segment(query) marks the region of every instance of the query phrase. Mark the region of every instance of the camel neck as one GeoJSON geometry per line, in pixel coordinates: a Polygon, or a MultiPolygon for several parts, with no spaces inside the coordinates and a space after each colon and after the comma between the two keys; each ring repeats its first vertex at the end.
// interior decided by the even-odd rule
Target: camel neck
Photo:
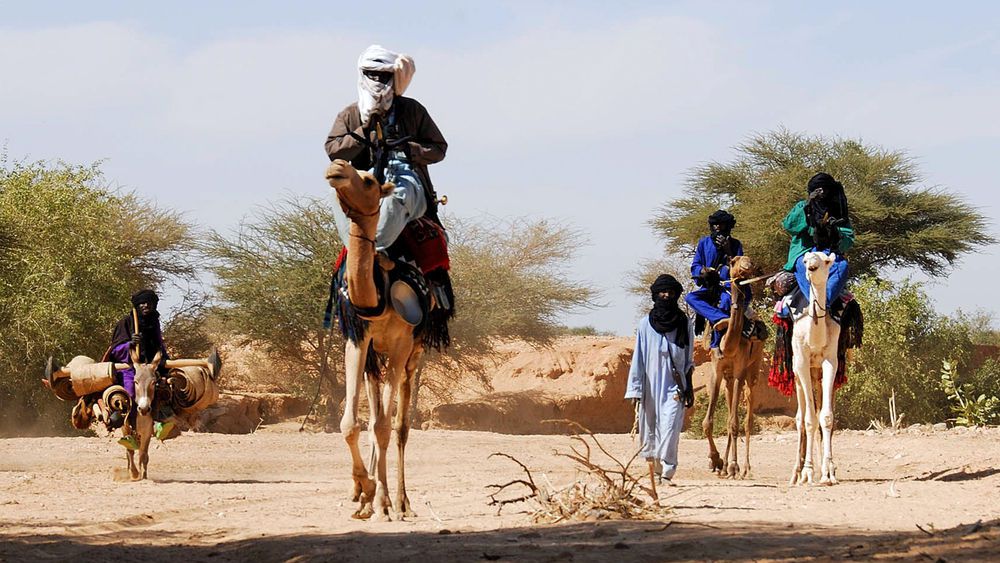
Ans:
{"type": "Polygon", "coordinates": [[[724,353],[728,350],[732,350],[739,345],[742,334],[742,322],[745,312],[745,306],[742,291],[736,278],[730,281],[730,293],[732,300],[732,304],[730,309],[729,326],[725,333],[723,334],[719,345],[720,351],[724,353]]]}
{"type": "Polygon", "coordinates": [[[348,251],[346,262],[345,275],[348,287],[348,295],[353,305],[360,308],[373,308],[377,306],[378,300],[373,269],[376,251],[374,242],[378,215],[368,217],[359,217],[351,220],[349,228],[348,251]]]}
{"type": "Polygon", "coordinates": [[[809,335],[809,340],[810,346],[817,349],[826,345],[826,327],[827,329],[826,316],[828,315],[826,293],[826,285],[825,280],[817,282],[810,280],[810,300],[808,312],[811,328],[809,335]]]}

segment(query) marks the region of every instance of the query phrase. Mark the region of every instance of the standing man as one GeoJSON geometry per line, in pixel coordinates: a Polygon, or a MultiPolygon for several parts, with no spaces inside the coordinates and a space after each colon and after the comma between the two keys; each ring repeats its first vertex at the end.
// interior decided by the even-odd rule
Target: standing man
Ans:
{"type": "MultiPolygon", "coordinates": [[[[384,174],[385,179],[395,185],[394,193],[382,199],[375,241],[377,250],[385,250],[395,241],[408,223],[424,216],[440,224],[437,215],[437,200],[426,166],[444,160],[447,143],[426,109],[416,100],[402,96],[415,72],[414,61],[407,55],[394,53],[378,45],[372,45],[361,54],[358,63],[358,101],[348,106],[339,113],[326,140],[325,149],[331,161],[338,159],[348,160],[357,170],[369,170],[377,176],[384,174]],[[374,141],[380,130],[385,140],[391,141],[409,137],[409,141],[390,152],[385,170],[376,171],[367,145],[356,137],[374,141]]],[[[347,218],[338,205],[334,207],[338,230],[346,246],[348,236],[347,218]]]]}
{"type": "Polygon", "coordinates": [[[693,354],[693,327],[691,321],[678,305],[678,300],[683,291],[682,285],[672,276],[663,273],[650,287],[653,303],[652,309],[639,323],[625,397],[638,403],[639,433],[642,446],[641,454],[650,464],[651,470],[659,475],[663,482],[670,484],[678,466],[678,446],[683,424],[684,410],[694,404],[692,374],[694,369],[693,354]]]}

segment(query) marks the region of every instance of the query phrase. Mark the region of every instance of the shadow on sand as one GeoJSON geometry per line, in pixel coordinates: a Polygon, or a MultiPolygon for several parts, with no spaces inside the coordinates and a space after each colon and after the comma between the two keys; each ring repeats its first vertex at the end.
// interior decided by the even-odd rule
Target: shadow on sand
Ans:
{"type": "Polygon", "coordinates": [[[217,534],[178,534],[154,529],[131,529],[86,536],[40,534],[0,537],[0,561],[54,559],[58,560],[179,561],[254,561],[418,561],[649,561],[703,559],[726,560],[777,559],[812,560],[869,559],[890,560],[990,560],[1000,550],[1000,520],[963,525],[948,530],[878,533],[763,523],[750,525],[702,524],[683,522],[617,522],[585,523],[476,532],[443,531],[439,532],[385,533],[354,532],[334,535],[307,534],[228,540],[212,543],[217,534]]]}

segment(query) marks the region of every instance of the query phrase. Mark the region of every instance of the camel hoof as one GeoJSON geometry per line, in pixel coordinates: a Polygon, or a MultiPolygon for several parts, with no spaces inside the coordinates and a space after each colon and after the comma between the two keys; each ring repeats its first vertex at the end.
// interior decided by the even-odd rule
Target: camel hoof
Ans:
{"type": "Polygon", "coordinates": [[[374,521],[379,522],[391,522],[392,520],[389,509],[387,507],[383,507],[383,508],[375,513],[374,521]]]}
{"type": "Polygon", "coordinates": [[[373,516],[374,512],[370,504],[365,504],[357,510],[352,514],[352,519],[364,520],[368,520],[373,516]]]}
{"type": "Polygon", "coordinates": [[[735,479],[739,472],[739,465],[734,462],[730,463],[727,469],[728,477],[731,479],[735,479]]]}
{"type": "Polygon", "coordinates": [[[717,473],[721,473],[724,467],[723,459],[716,454],[710,455],[710,460],[709,467],[710,471],[717,473]]]}
{"type": "Polygon", "coordinates": [[[802,470],[799,480],[799,485],[812,485],[814,482],[813,475],[813,471],[810,467],[802,470]]]}

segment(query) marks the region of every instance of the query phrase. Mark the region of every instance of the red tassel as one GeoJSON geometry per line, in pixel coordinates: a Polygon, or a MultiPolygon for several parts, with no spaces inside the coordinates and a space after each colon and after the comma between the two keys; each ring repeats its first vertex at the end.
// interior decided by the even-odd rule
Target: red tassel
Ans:
{"type": "Polygon", "coordinates": [[[333,272],[335,273],[339,271],[347,255],[347,246],[343,246],[338,256],[333,267],[333,272]]]}

